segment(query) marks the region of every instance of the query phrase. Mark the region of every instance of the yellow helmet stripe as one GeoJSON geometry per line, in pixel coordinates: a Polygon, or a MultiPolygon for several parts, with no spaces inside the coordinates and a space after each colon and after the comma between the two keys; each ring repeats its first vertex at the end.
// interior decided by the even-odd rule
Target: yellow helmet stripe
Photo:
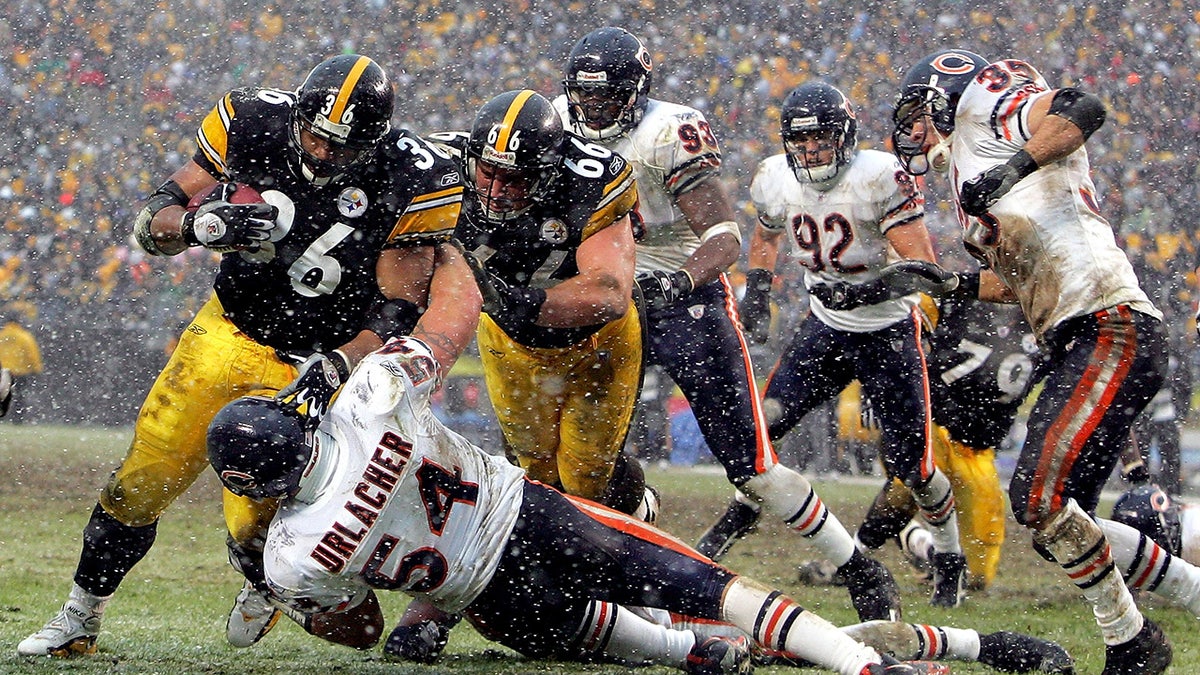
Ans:
{"type": "Polygon", "coordinates": [[[506,152],[508,148],[510,133],[517,117],[523,108],[525,103],[536,92],[527,89],[518,93],[506,113],[502,127],[499,131],[497,140],[494,149],[500,152],[506,152]]]}
{"type": "Polygon", "coordinates": [[[342,123],[343,115],[345,108],[356,85],[363,72],[372,61],[367,57],[360,56],[348,73],[346,78],[339,90],[338,95],[328,117],[332,121],[336,123],[342,123]]]}

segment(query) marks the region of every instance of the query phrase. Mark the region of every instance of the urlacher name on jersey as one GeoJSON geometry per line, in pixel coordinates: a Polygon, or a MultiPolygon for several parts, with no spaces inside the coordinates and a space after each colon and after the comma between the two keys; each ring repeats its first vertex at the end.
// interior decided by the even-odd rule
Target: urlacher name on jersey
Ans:
{"type": "Polygon", "coordinates": [[[402,473],[412,455],[413,445],[391,431],[385,431],[362,475],[362,479],[353,490],[354,500],[347,501],[343,508],[350,517],[345,520],[354,524],[347,527],[340,518],[324,535],[310,554],[311,558],[333,573],[341,572],[379,516],[399,481],[402,473]]]}

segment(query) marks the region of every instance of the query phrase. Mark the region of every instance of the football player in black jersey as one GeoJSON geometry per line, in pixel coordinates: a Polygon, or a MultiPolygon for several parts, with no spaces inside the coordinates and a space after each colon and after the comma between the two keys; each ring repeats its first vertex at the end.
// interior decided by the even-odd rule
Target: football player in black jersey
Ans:
{"type": "MultiPolygon", "coordinates": [[[[397,334],[419,335],[447,369],[471,339],[481,301],[468,266],[449,241],[461,207],[462,183],[455,163],[446,153],[406,130],[392,128],[393,88],[383,69],[368,57],[342,54],[317,64],[297,91],[240,87],[223,96],[199,126],[196,155],[150,196],[133,224],[138,243],[151,255],[175,255],[198,245],[222,254],[212,297],[198,312],[142,405],[128,454],[102,492],[83,535],[83,547],[68,601],[58,615],[17,647],[22,655],[93,653],[104,607],[130,569],[151,549],[159,516],[206,468],[205,432],[210,419],[225,403],[248,393],[276,392],[296,413],[317,420],[356,361],[397,334]],[[261,194],[262,203],[238,198],[236,184],[248,185],[261,194]],[[204,193],[198,208],[185,208],[193,197],[204,193]]],[[[254,565],[256,541],[275,511],[275,502],[258,503],[226,492],[223,497],[232,559],[254,565]]],[[[228,637],[235,646],[249,646],[272,626],[280,614],[248,585],[240,595],[228,622],[228,637]]]]}
{"type": "MultiPolygon", "coordinates": [[[[1006,436],[1033,381],[1038,355],[1037,341],[1018,306],[985,302],[962,296],[946,296],[936,302],[924,295],[920,306],[935,326],[929,341],[931,349],[927,358],[933,422],[933,449],[936,463],[951,481],[959,514],[960,538],[968,569],[968,586],[976,591],[988,587],[996,576],[1005,532],[1005,505],[1000,478],[995,468],[995,450],[1006,436]]],[[[879,547],[897,536],[902,547],[917,563],[927,563],[931,555],[929,533],[914,518],[917,506],[906,488],[890,481],[875,500],[856,536],[868,548],[879,547]]]]}
{"type": "MultiPolygon", "coordinates": [[[[651,521],[658,501],[645,486],[639,463],[621,452],[636,404],[642,361],[642,335],[633,298],[635,247],[630,215],[638,199],[631,167],[620,155],[566,131],[550,101],[531,90],[511,90],[492,99],[479,110],[470,133],[431,135],[460,157],[467,192],[455,234],[472,262],[485,301],[477,335],[487,388],[505,439],[506,453],[536,480],[651,521]]],[[[443,646],[449,618],[415,601],[389,638],[384,650],[410,660],[432,661],[443,646]]]]}

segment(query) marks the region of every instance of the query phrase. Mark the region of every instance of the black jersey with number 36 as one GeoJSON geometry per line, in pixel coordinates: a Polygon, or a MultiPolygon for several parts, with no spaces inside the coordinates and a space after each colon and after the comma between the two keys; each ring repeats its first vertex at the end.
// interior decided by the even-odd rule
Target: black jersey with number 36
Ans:
{"type": "Polygon", "coordinates": [[[284,350],[331,350],[358,335],[366,311],[381,298],[376,279],[376,262],[383,247],[426,245],[450,239],[461,206],[462,182],[455,163],[444,151],[406,130],[394,129],[383,138],[375,158],[364,170],[324,186],[315,186],[295,174],[289,164],[290,117],[296,94],[276,89],[244,88],[228,92],[205,118],[197,134],[198,149],[193,159],[220,180],[248,183],[280,210],[276,228],[260,251],[224,254],[214,286],[227,316],[246,334],[262,344],[284,350]]]}
{"type": "Polygon", "coordinates": [[[966,299],[945,299],[940,303],[938,325],[932,336],[932,351],[928,363],[934,421],[946,428],[956,440],[975,448],[994,448],[1003,440],[1032,382],[1037,356],[1036,340],[1018,305],[995,304],[966,299]]]}

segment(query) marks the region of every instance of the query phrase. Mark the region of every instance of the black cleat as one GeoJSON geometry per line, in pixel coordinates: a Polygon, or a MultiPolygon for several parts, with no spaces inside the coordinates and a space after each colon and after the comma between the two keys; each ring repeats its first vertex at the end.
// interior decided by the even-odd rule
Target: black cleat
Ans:
{"type": "Polygon", "coordinates": [[[730,638],[719,636],[713,636],[695,644],[687,656],[684,668],[684,672],[690,675],[750,675],[753,671],[754,666],[751,656],[751,642],[744,636],[730,638]]]}
{"type": "Polygon", "coordinates": [[[978,662],[989,667],[1006,672],[1027,673],[1031,672],[1074,675],[1074,660],[1065,649],[1055,643],[1024,634],[1007,631],[999,631],[985,635],[980,635],[980,648],[978,662]]]}
{"type": "Polygon", "coordinates": [[[843,578],[854,607],[861,622],[874,620],[899,621],[902,615],[899,589],[890,571],[881,563],[865,555],[856,549],[851,558],[836,571],[843,578]]]}
{"type": "Polygon", "coordinates": [[[716,522],[705,532],[696,545],[697,551],[715,561],[720,561],[736,541],[754,530],[761,513],[761,509],[734,499],[716,522]]]}
{"type": "Polygon", "coordinates": [[[932,557],[933,577],[933,589],[930,604],[933,606],[951,608],[960,606],[964,598],[964,594],[966,571],[966,559],[962,554],[953,552],[939,553],[935,552],[932,557]]]}
{"type": "Polygon", "coordinates": [[[1128,641],[1117,645],[1107,645],[1105,665],[1101,675],[1161,675],[1172,662],[1173,649],[1159,626],[1145,617],[1143,627],[1135,637],[1128,641]]]}

